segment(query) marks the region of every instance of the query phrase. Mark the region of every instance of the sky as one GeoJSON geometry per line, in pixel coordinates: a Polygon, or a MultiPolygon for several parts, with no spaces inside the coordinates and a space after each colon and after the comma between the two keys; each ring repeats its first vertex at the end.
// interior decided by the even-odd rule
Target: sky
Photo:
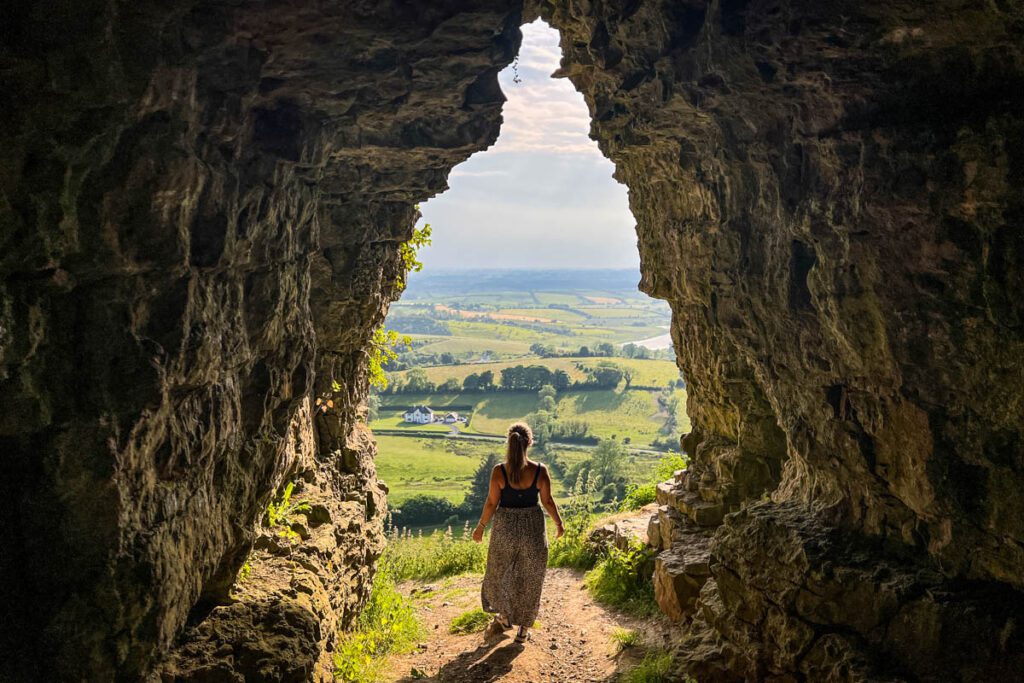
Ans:
{"type": "Polygon", "coordinates": [[[503,108],[504,121],[496,144],[454,168],[449,177],[450,190],[420,205],[424,222],[432,225],[433,244],[420,252],[420,259],[427,270],[485,268],[637,268],[639,264],[633,219],[628,207],[627,189],[612,178],[613,164],[602,156],[595,141],[588,138],[590,119],[585,102],[567,79],[553,79],[549,75],[559,67],[560,55],[557,32],[539,20],[522,27],[523,39],[518,62],[519,83],[515,83],[511,65],[498,76],[507,100],[503,108]]]}

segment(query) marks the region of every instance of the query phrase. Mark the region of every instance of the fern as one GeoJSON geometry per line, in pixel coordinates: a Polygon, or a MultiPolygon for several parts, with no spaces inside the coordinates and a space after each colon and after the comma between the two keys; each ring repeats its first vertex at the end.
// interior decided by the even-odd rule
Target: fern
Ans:
{"type": "Polygon", "coordinates": [[[304,502],[292,503],[291,498],[294,488],[294,482],[288,482],[278,502],[271,502],[266,512],[266,526],[277,531],[278,535],[291,540],[299,535],[291,528],[293,515],[308,514],[312,511],[311,505],[304,502]]]}

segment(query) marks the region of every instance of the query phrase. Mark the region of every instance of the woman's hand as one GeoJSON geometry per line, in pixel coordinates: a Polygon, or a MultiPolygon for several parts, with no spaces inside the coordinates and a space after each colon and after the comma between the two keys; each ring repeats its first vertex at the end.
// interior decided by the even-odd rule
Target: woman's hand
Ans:
{"type": "Polygon", "coordinates": [[[564,535],[564,529],[563,524],[559,522],[559,523],[556,524],[556,540],[564,535]]]}
{"type": "Polygon", "coordinates": [[[472,534],[472,540],[477,543],[482,542],[484,530],[484,527],[479,523],[474,530],[472,534]]]}

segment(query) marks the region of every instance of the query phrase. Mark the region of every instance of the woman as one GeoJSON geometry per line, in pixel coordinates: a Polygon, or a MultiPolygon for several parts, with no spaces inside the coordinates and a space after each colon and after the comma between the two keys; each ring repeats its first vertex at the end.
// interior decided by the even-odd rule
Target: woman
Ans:
{"type": "Polygon", "coordinates": [[[479,522],[473,533],[473,541],[481,543],[485,526],[494,516],[494,524],[490,538],[487,563],[481,593],[483,610],[497,614],[488,631],[492,634],[500,633],[515,625],[520,626],[514,642],[523,643],[529,638],[529,629],[537,618],[548,556],[548,545],[544,516],[537,502],[541,502],[556,524],[557,538],[564,534],[563,524],[551,492],[551,481],[545,465],[527,459],[527,451],[533,440],[529,426],[522,422],[511,424],[508,431],[505,463],[495,466],[491,473],[488,496],[479,522]]]}

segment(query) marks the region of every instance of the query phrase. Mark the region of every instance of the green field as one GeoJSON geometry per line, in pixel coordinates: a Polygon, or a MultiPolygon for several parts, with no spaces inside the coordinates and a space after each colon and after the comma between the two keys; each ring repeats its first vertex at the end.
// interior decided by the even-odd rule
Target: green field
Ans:
{"type": "MultiPolygon", "coordinates": [[[[566,391],[557,397],[555,414],[558,420],[577,419],[586,421],[593,436],[607,438],[613,435],[620,439],[629,438],[633,447],[646,447],[653,439],[666,436],[662,431],[668,416],[657,402],[658,392],[643,390],[619,390],[566,391]]],[[[504,435],[509,424],[539,409],[539,398],[535,392],[473,392],[456,394],[398,394],[381,396],[380,417],[369,424],[374,429],[401,429],[411,431],[424,430],[446,432],[451,430],[447,425],[428,425],[402,424],[400,408],[424,404],[439,412],[449,405],[473,405],[473,411],[460,410],[471,418],[468,425],[459,425],[459,431],[467,434],[504,435]]],[[[672,394],[679,399],[679,413],[676,417],[677,425],[684,432],[689,430],[689,422],[685,415],[685,390],[677,389],[672,394]]]]}
{"type": "Polygon", "coordinates": [[[472,476],[482,457],[501,445],[464,440],[423,438],[377,435],[378,453],[376,464],[379,478],[389,486],[389,502],[396,506],[413,495],[427,494],[446,498],[457,504],[462,501],[472,476]]]}
{"type": "Polygon", "coordinates": [[[421,424],[405,422],[403,419],[404,410],[388,410],[382,408],[378,414],[378,418],[372,422],[373,428],[378,430],[383,429],[392,430],[415,431],[423,431],[443,433],[447,433],[451,431],[451,426],[443,424],[421,424]]]}
{"type": "MultiPolygon", "coordinates": [[[[639,274],[633,271],[509,271],[481,270],[414,274],[400,302],[393,303],[386,327],[411,334],[412,346],[398,349],[399,358],[386,368],[398,387],[410,369],[421,369],[435,386],[454,378],[461,383],[470,373],[492,372],[497,382],[504,367],[538,365],[568,373],[571,381],[587,381],[588,370],[609,361],[630,373],[629,389],[623,380],[615,390],[564,390],[558,394],[551,418],[555,426],[572,429],[577,420],[587,423],[589,437],[626,440],[631,451],[623,469],[635,484],[648,481],[659,455],[641,452],[655,441],[672,443],[691,428],[685,410],[686,391],[674,386],[680,375],[667,348],[621,349],[622,344],[663,336],[672,321],[667,303],[651,299],[635,288],[639,274]],[[578,356],[583,345],[594,352],[602,342],[614,344],[613,357],[578,356]],[[553,351],[577,357],[544,358],[553,351]],[[530,346],[538,343],[546,347],[535,353],[530,346]]],[[[378,472],[390,489],[389,499],[396,508],[414,494],[441,496],[458,505],[463,500],[475,468],[488,453],[503,454],[505,443],[478,437],[503,436],[509,424],[537,411],[541,404],[536,391],[489,391],[422,394],[379,394],[378,418],[370,423],[379,441],[378,472]],[[470,421],[454,428],[444,424],[420,425],[403,423],[401,413],[408,406],[426,404],[440,413],[453,406],[470,421]]],[[[541,460],[556,458],[568,468],[589,457],[592,445],[560,443],[556,437],[541,460]]],[[[553,481],[556,499],[564,502],[574,482],[553,481]]]]}
{"type": "MultiPolygon", "coordinates": [[[[466,439],[440,439],[377,435],[378,453],[376,460],[378,476],[389,488],[388,500],[390,505],[398,507],[411,496],[425,494],[446,498],[456,505],[462,502],[469,487],[472,475],[482,458],[493,452],[503,457],[503,445],[499,443],[477,442],[466,439]]],[[[659,457],[652,454],[630,454],[623,470],[633,484],[647,481],[659,457]]],[[[589,450],[580,448],[554,448],[550,457],[556,457],[567,467],[589,458],[589,450]]],[[[564,482],[554,477],[553,495],[560,505],[570,497],[573,482],[564,482]]]]}
{"type": "Polygon", "coordinates": [[[569,310],[557,308],[550,308],[539,307],[535,308],[503,308],[495,312],[496,315],[513,316],[528,318],[535,318],[553,322],[572,323],[577,323],[586,320],[588,316],[574,310],[569,310]]]}
{"type": "MultiPolygon", "coordinates": [[[[437,366],[424,368],[428,378],[437,384],[453,377],[462,382],[469,374],[490,371],[498,378],[502,369],[519,365],[543,365],[552,371],[564,370],[574,382],[587,378],[583,368],[594,367],[605,360],[632,372],[632,384],[647,386],[664,386],[679,378],[679,372],[673,361],[618,358],[571,357],[559,358],[542,358],[532,357],[500,362],[463,364],[448,366],[437,366]]],[[[399,376],[406,374],[400,371],[399,376]]]]}

